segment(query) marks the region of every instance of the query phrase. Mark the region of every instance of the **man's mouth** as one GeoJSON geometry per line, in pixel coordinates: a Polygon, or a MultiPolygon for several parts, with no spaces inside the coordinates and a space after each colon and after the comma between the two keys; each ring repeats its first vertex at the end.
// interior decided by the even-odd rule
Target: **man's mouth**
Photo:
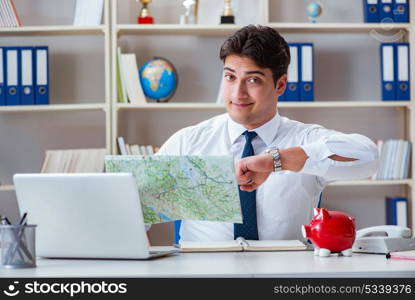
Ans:
{"type": "Polygon", "coordinates": [[[232,105],[238,108],[245,108],[250,106],[254,104],[252,103],[243,103],[231,102],[232,105]]]}

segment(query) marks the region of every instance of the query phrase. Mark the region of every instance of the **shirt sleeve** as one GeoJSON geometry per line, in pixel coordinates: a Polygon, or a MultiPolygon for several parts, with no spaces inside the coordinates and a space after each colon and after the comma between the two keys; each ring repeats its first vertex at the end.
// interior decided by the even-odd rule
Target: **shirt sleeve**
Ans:
{"type": "Polygon", "coordinates": [[[319,127],[313,127],[307,133],[304,143],[301,147],[309,157],[306,161],[301,173],[316,175],[323,178],[326,181],[338,180],[359,179],[369,178],[376,172],[378,164],[378,151],[376,146],[368,137],[358,134],[345,134],[340,132],[319,127]],[[332,154],[344,157],[357,159],[354,161],[336,161],[329,158],[332,154]]]}

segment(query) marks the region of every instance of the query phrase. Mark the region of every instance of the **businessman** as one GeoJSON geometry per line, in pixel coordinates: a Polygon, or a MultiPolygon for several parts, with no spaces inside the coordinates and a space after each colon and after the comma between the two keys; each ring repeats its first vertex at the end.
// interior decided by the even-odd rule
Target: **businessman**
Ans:
{"type": "Polygon", "coordinates": [[[227,112],[195,125],[180,130],[170,137],[160,149],[158,155],[231,155],[236,159],[244,158],[237,163],[238,178],[241,184],[240,191],[240,198],[243,217],[243,224],[203,221],[183,221],[180,230],[181,239],[188,241],[213,241],[230,240],[240,236],[250,239],[301,239],[301,225],[309,222],[312,217],[312,209],[316,206],[320,194],[328,182],[333,180],[366,178],[371,176],[376,170],[378,156],[375,144],[367,137],[357,134],[345,134],[314,124],[305,124],[279,115],[277,107],[278,97],[283,94],[287,81],[287,68],[290,62],[289,48],[285,40],[273,28],[250,25],[239,30],[224,42],[220,50],[220,57],[224,65],[223,97],[227,112]]]}

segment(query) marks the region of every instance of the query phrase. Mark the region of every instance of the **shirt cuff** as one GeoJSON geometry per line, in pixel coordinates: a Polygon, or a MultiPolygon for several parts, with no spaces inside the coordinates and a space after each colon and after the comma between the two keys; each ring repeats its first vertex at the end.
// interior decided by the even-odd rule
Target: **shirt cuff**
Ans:
{"type": "Polygon", "coordinates": [[[326,143],[322,142],[316,142],[314,143],[307,144],[299,146],[304,150],[305,154],[306,153],[310,160],[317,161],[323,160],[328,157],[335,154],[329,148],[326,143]]]}
{"type": "Polygon", "coordinates": [[[330,166],[330,160],[328,157],[335,154],[328,148],[325,142],[317,142],[299,146],[304,150],[308,157],[300,173],[309,174],[318,176],[323,177],[327,172],[330,166]]]}
{"type": "Polygon", "coordinates": [[[308,174],[323,177],[327,173],[331,163],[329,158],[324,159],[319,161],[315,161],[308,158],[305,163],[303,167],[299,172],[300,173],[308,174]]]}

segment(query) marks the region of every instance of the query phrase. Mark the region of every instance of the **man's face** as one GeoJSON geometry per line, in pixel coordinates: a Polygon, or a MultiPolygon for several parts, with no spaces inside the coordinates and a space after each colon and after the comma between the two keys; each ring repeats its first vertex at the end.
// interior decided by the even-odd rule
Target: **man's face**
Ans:
{"type": "Polygon", "coordinates": [[[248,129],[253,129],[259,127],[269,121],[275,116],[277,109],[277,98],[284,93],[287,78],[284,74],[275,86],[271,69],[258,67],[252,59],[237,55],[230,55],[225,58],[224,67],[223,96],[229,115],[234,121],[243,125],[248,129]]]}

